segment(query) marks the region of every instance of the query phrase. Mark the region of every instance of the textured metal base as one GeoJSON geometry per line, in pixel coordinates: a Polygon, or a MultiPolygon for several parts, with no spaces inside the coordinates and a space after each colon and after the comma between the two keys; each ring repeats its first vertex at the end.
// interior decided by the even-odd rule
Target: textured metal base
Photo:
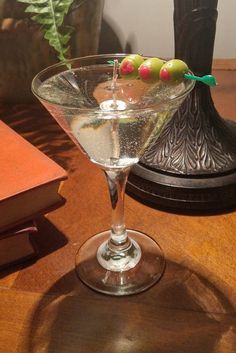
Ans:
{"type": "MultiPolygon", "coordinates": [[[[236,124],[221,118],[214,106],[210,89],[201,83],[196,83],[195,88],[189,95],[176,114],[164,128],[160,135],[148,148],[145,152],[140,163],[133,168],[128,181],[127,193],[142,202],[158,208],[163,208],[183,213],[220,213],[230,209],[235,209],[236,203],[236,124]]],[[[208,1],[196,0],[174,0],[174,23],[175,45],[175,57],[184,60],[195,74],[202,76],[211,73],[217,15],[217,0],[208,1]]]]}
{"type": "Polygon", "coordinates": [[[175,211],[184,212],[198,212],[205,211],[210,212],[227,210],[236,208],[236,170],[220,176],[211,176],[191,177],[169,175],[162,172],[152,171],[145,166],[137,163],[132,170],[127,185],[127,193],[131,196],[140,201],[153,207],[162,208],[175,211]]]}

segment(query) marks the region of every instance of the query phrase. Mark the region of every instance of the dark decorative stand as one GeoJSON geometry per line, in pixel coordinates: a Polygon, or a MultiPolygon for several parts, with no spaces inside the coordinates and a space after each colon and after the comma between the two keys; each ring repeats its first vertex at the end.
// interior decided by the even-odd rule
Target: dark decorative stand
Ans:
{"type": "MultiPolygon", "coordinates": [[[[211,96],[210,89],[202,83],[197,83],[194,89],[169,124],[165,127],[157,141],[147,150],[140,163],[132,169],[128,183],[127,193],[143,202],[156,206],[160,206],[182,210],[192,210],[196,211],[207,210],[220,210],[234,207],[236,203],[236,124],[230,121],[223,120],[216,111],[211,96]]],[[[217,0],[174,0],[175,57],[184,60],[195,74],[201,76],[211,72],[217,15],[217,0]]]]}

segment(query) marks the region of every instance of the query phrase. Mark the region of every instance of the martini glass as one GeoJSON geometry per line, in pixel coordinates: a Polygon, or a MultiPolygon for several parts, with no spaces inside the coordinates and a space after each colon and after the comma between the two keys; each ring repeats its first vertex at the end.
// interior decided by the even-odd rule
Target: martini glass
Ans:
{"type": "Polygon", "coordinates": [[[145,149],[160,132],[194,86],[194,81],[186,80],[178,84],[170,85],[159,82],[151,84],[143,82],[139,79],[126,80],[119,77],[119,62],[126,56],[122,54],[113,54],[84,57],[71,60],[67,62],[54,65],[40,72],[34,79],[32,83],[32,91],[73,141],[87,156],[90,160],[103,170],[106,177],[110,194],[112,213],[111,229],[98,233],[87,240],[78,251],[76,258],[76,271],[80,279],[87,285],[97,291],[112,295],[128,295],[144,291],[158,281],[162,276],[165,266],[163,253],[159,245],[149,236],[136,230],[126,229],[124,219],[124,199],[125,187],[129,172],[132,166],[139,161],[145,149]]]}

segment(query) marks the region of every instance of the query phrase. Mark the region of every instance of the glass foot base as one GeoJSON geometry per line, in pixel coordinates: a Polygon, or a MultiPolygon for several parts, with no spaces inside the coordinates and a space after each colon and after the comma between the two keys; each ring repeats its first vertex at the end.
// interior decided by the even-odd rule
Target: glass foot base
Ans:
{"type": "Polygon", "coordinates": [[[76,272],[81,281],[91,288],[99,292],[111,295],[120,296],[129,295],[141,292],[147,289],[156,283],[161,277],[165,268],[165,262],[162,250],[158,244],[148,236],[146,234],[132,230],[127,230],[128,236],[131,240],[134,240],[134,244],[138,244],[141,250],[141,257],[136,262],[135,266],[125,271],[111,270],[106,269],[98,262],[97,253],[102,244],[108,240],[110,236],[110,230],[97,234],[84,243],[78,251],[76,255],[76,272]]]}

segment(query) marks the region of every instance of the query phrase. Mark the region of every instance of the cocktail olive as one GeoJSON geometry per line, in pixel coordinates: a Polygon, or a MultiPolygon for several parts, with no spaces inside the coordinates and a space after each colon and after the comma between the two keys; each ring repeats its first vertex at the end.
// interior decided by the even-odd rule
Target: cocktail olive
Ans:
{"type": "Polygon", "coordinates": [[[184,74],[188,73],[189,70],[187,65],[184,61],[177,59],[173,59],[168,61],[162,66],[162,67],[160,71],[160,79],[165,82],[172,83],[180,83],[184,78],[184,74]]]}
{"type": "Polygon", "coordinates": [[[159,76],[162,65],[163,67],[164,61],[158,58],[149,58],[142,63],[138,70],[139,76],[143,81],[148,82],[154,82],[159,80],[159,76]]]}
{"type": "Polygon", "coordinates": [[[139,66],[143,63],[144,59],[138,54],[131,54],[123,59],[121,63],[119,69],[120,77],[130,79],[138,77],[138,70],[139,66]]]}

